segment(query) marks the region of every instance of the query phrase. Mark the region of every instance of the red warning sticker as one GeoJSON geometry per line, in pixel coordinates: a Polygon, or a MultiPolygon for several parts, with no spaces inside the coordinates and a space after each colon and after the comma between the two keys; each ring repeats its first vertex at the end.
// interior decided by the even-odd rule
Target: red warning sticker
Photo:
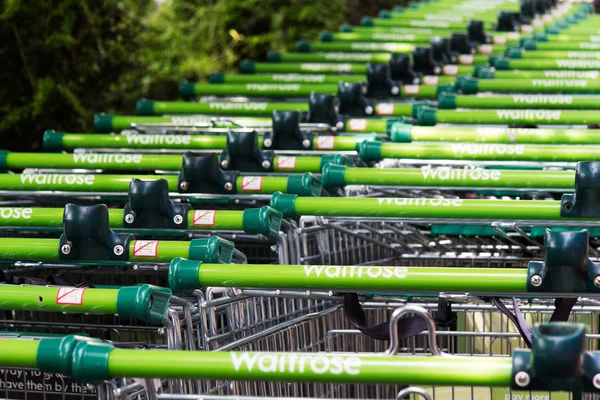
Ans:
{"type": "Polygon", "coordinates": [[[244,176],[242,179],[242,190],[251,191],[258,191],[262,190],[262,183],[263,177],[249,176],[244,176]]]}
{"type": "Polygon", "coordinates": [[[323,135],[321,136],[317,136],[316,147],[318,149],[333,149],[334,147],[334,143],[335,137],[330,135],[323,135]]]}
{"type": "Polygon", "coordinates": [[[507,40],[507,36],[503,35],[499,35],[501,36],[494,36],[493,39],[493,43],[497,45],[502,45],[506,44],[507,40]]]}
{"type": "Polygon", "coordinates": [[[294,156],[278,156],[277,161],[277,168],[280,169],[294,169],[296,166],[296,157],[294,156]]]}
{"type": "Polygon", "coordinates": [[[429,86],[434,86],[438,85],[439,79],[439,77],[434,75],[432,76],[424,76],[423,79],[423,84],[429,86]]]}
{"type": "Polygon", "coordinates": [[[193,217],[193,226],[214,226],[216,217],[216,210],[195,210],[193,217]]]}
{"type": "Polygon", "coordinates": [[[484,45],[480,45],[479,48],[479,53],[488,55],[493,53],[493,46],[488,44],[484,45]]]}
{"type": "Polygon", "coordinates": [[[459,63],[463,65],[472,65],[473,63],[473,55],[468,54],[464,54],[459,56],[459,63]]]}
{"type": "Polygon", "coordinates": [[[394,104],[392,103],[380,103],[378,104],[377,105],[377,115],[392,115],[394,112],[394,104]]]}
{"type": "Polygon", "coordinates": [[[406,94],[418,94],[420,91],[420,86],[418,85],[407,85],[403,86],[403,92],[406,94]]]}
{"type": "Polygon", "coordinates": [[[57,293],[56,300],[56,304],[63,305],[83,305],[83,299],[84,293],[86,289],[84,288],[60,287],[57,293]]]}
{"type": "Polygon", "coordinates": [[[366,119],[350,119],[349,122],[348,126],[349,130],[354,131],[362,131],[366,129],[367,121],[366,119]]]}
{"type": "Polygon", "coordinates": [[[152,258],[157,257],[157,253],[158,245],[159,241],[153,241],[137,240],[134,244],[134,248],[133,252],[134,257],[145,257],[152,258]]]}
{"type": "Polygon", "coordinates": [[[445,65],[443,68],[443,74],[447,76],[456,76],[458,73],[458,66],[456,65],[445,65]]]}

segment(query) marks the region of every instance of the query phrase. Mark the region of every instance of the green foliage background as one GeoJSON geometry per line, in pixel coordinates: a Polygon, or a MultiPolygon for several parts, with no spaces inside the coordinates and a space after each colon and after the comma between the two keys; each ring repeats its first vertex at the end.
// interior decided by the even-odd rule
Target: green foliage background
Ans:
{"type": "Polygon", "coordinates": [[[399,1],[381,0],[167,0],[160,6],[153,0],[34,0],[0,0],[0,54],[3,65],[0,69],[0,148],[27,151],[39,149],[43,130],[54,129],[72,132],[89,132],[92,128],[93,114],[101,111],[128,114],[133,112],[136,99],[143,97],[170,101],[177,97],[176,84],[183,79],[194,81],[202,80],[212,71],[233,71],[242,59],[262,60],[267,50],[292,49],[298,39],[315,39],[321,30],[337,30],[342,22],[357,23],[362,15],[375,15],[381,9],[399,5],[399,1]]]}

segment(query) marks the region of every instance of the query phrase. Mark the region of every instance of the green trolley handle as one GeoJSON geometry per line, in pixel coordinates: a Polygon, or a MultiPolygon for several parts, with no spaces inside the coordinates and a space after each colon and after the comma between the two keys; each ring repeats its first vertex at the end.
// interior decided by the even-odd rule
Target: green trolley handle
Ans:
{"type": "Polygon", "coordinates": [[[183,98],[198,96],[235,96],[268,97],[275,96],[300,97],[309,97],[311,93],[336,94],[339,86],[335,84],[290,84],[286,83],[276,84],[251,83],[249,84],[223,84],[219,85],[211,84],[192,84],[180,85],[179,94],[183,98]]]}
{"type": "Polygon", "coordinates": [[[425,126],[432,126],[438,123],[457,124],[480,124],[501,125],[524,124],[549,125],[583,125],[600,123],[600,117],[597,111],[585,110],[564,110],[542,109],[502,109],[488,110],[484,109],[478,110],[469,109],[449,110],[439,110],[424,108],[419,111],[417,118],[417,124],[425,126]]]}
{"type": "MultiPolygon", "coordinates": [[[[172,171],[179,171],[182,167],[182,155],[118,153],[80,153],[68,154],[34,153],[0,152],[0,171],[15,170],[22,170],[30,168],[75,169],[94,169],[128,171],[144,171],[148,172],[157,170],[172,171]]],[[[273,159],[272,170],[276,172],[302,173],[311,172],[319,173],[323,165],[334,160],[317,156],[293,156],[293,162],[290,161],[290,156],[282,156],[274,155],[273,159]]]]}
{"type": "Polygon", "coordinates": [[[594,71],[600,69],[600,60],[563,59],[554,59],[550,60],[546,59],[537,60],[533,59],[528,60],[522,59],[508,59],[501,58],[497,59],[493,59],[491,63],[496,70],[577,70],[590,70],[594,71]]]}
{"type": "Polygon", "coordinates": [[[411,35],[414,41],[410,42],[406,41],[402,42],[386,41],[387,42],[375,41],[339,41],[331,42],[301,41],[296,44],[296,50],[300,53],[279,53],[281,61],[286,62],[357,62],[384,63],[389,61],[389,53],[395,53],[402,54],[410,53],[418,46],[429,42],[427,35],[411,35]]]}
{"type": "MultiPolygon", "coordinates": [[[[207,239],[196,239],[189,241],[143,240],[132,240],[129,244],[129,261],[141,263],[167,263],[177,257],[182,257],[209,262],[209,261],[228,264],[232,262],[234,248],[234,244],[230,241],[214,236],[207,239]]],[[[61,248],[59,239],[0,238],[0,260],[31,261],[52,261],[56,262],[60,261],[59,253],[61,248]]],[[[40,209],[24,209],[32,211],[27,215],[34,219],[36,215],[35,211],[40,209]]],[[[105,265],[104,259],[100,264],[105,265]]],[[[6,213],[7,208],[1,210],[6,213]]],[[[0,222],[4,221],[0,217],[0,222]]]]}
{"type": "MultiPolygon", "coordinates": [[[[136,113],[143,116],[162,115],[194,114],[213,115],[226,114],[230,115],[253,116],[270,116],[275,111],[309,111],[308,103],[304,102],[210,102],[203,103],[199,102],[167,101],[156,101],[141,99],[136,104],[136,113]]],[[[247,75],[240,75],[244,77],[247,75]]]]}
{"type": "Polygon", "coordinates": [[[580,129],[511,128],[505,127],[475,127],[461,126],[457,127],[437,126],[433,127],[425,126],[415,126],[401,122],[391,124],[390,130],[390,138],[392,142],[402,143],[409,142],[475,142],[517,144],[600,144],[600,132],[594,130],[580,129]]]}
{"type": "Polygon", "coordinates": [[[438,109],[445,109],[467,108],[484,109],[564,109],[596,110],[600,109],[600,96],[579,96],[556,94],[539,95],[537,94],[519,94],[507,96],[496,95],[492,96],[483,96],[457,95],[449,93],[442,93],[438,99],[438,109]]]}
{"type": "MultiPolygon", "coordinates": [[[[251,234],[261,234],[271,239],[277,239],[281,228],[281,215],[276,211],[266,206],[242,210],[194,210],[188,211],[187,219],[188,225],[181,229],[207,231],[241,231],[251,234]]],[[[151,247],[157,246],[153,251],[157,255],[153,258],[148,258],[149,251],[142,251],[140,261],[149,261],[168,260],[182,253],[195,254],[195,257],[210,257],[214,259],[219,253],[226,259],[231,257],[226,250],[230,247],[230,242],[216,237],[207,240],[184,242],[156,241],[151,247]]],[[[0,211],[0,225],[4,227],[25,228],[51,228],[62,229],[64,208],[2,207],[0,211]]],[[[53,240],[40,240],[38,245],[22,244],[22,239],[0,239],[0,243],[4,243],[3,250],[6,257],[28,257],[32,260],[36,257],[43,258],[51,255],[58,247],[53,240]]],[[[125,227],[124,219],[131,219],[122,209],[109,209],[109,227],[117,231],[124,230],[128,232],[144,233],[144,230],[138,232],[135,228],[125,227]]],[[[134,254],[134,250],[129,251],[132,261],[138,261],[134,254]]],[[[136,246],[134,240],[130,246],[136,246]]],[[[148,241],[139,241],[141,245],[148,241]]]]}
{"type": "Polygon", "coordinates": [[[245,74],[211,73],[209,79],[211,83],[241,84],[252,83],[309,83],[332,84],[337,84],[341,82],[356,83],[360,83],[365,81],[365,75],[348,75],[334,74],[330,75],[324,74],[293,73],[267,74],[245,74]]]}
{"type": "Polygon", "coordinates": [[[400,187],[404,186],[415,187],[488,188],[539,189],[565,190],[569,191],[575,189],[575,171],[535,171],[513,170],[496,170],[479,168],[467,169],[461,169],[445,167],[424,167],[420,169],[386,169],[356,168],[340,166],[326,166],[323,171],[322,182],[326,189],[337,188],[349,185],[367,185],[400,187]]]}
{"type": "Polygon", "coordinates": [[[114,289],[81,288],[69,287],[20,286],[6,285],[0,285],[0,308],[4,310],[36,311],[105,314],[116,314],[124,318],[134,318],[157,325],[161,324],[166,316],[171,296],[171,290],[144,284],[144,285],[114,289]]]}
{"type": "Polygon", "coordinates": [[[577,93],[596,94],[600,92],[600,80],[572,79],[523,79],[519,80],[515,79],[465,79],[461,81],[457,81],[457,87],[461,90],[463,94],[474,94],[482,92],[511,93],[539,93],[568,94],[577,93]]]}
{"type": "Polygon", "coordinates": [[[240,68],[240,73],[248,74],[261,73],[279,74],[288,73],[300,73],[339,74],[359,74],[364,77],[367,72],[367,63],[313,63],[309,62],[305,63],[262,62],[252,62],[246,61],[241,63],[240,68]]]}

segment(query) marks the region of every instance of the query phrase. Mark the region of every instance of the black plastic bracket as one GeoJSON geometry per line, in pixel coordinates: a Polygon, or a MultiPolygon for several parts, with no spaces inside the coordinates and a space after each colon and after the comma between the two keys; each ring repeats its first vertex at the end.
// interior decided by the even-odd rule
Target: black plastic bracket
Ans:
{"type": "Polygon", "coordinates": [[[595,218],[600,217],[600,162],[578,162],[575,175],[575,194],[563,194],[561,201],[561,217],[591,217],[595,218]]]}
{"type": "Polygon", "coordinates": [[[485,33],[485,29],[483,21],[479,20],[470,20],[468,24],[467,31],[468,39],[473,42],[480,44],[485,44],[491,42],[491,37],[485,33]]]}
{"type": "Polygon", "coordinates": [[[234,131],[227,132],[227,146],[220,156],[220,164],[222,169],[229,170],[235,170],[247,172],[272,172],[274,155],[273,151],[265,151],[260,149],[258,143],[258,133],[255,131],[250,132],[234,131]]]}
{"type": "Polygon", "coordinates": [[[517,30],[518,24],[514,14],[510,12],[505,11],[501,11],[498,15],[498,22],[496,30],[502,32],[512,32],[517,30]]]}
{"type": "Polygon", "coordinates": [[[425,75],[439,75],[442,71],[442,67],[440,62],[434,60],[433,55],[433,50],[430,48],[419,47],[414,49],[412,53],[413,59],[413,69],[418,73],[425,75]]]}
{"type": "Polygon", "coordinates": [[[309,98],[309,111],[307,120],[311,123],[323,123],[328,124],[333,127],[337,126],[341,119],[339,113],[339,102],[336,96],[329,94],[323,94],[312,92],[309,98]]]}
{"type": "Polygon", "coordinates": [[[455,64],[458,59],[458,52],[450,50],[450,42],[449,38],[444,38],[435,36],[430,41],[430,47],[432,51],[432,56],[433,60],[438,62],[442,64],[455,64]]]}
{"type": "Polygon", "coordinates": [[[371,64],[370,62],[367,66],[367,96],[373,98],[386,98],[399,96],[400,88],[398,83],[393,81],[391,77],[390,64],[371,64]]]}
{"type": "Polygon", "coordinates": [[[527,290],[531,292],[562,293],[600,293],[600,289],[595,283],[600,277],[600,264],[595,263],[588,258],[588,230],[559,232],[547,229],[545,237],[544,250],[544,261],[531,261],[528,265],[528,275],[527,290]]]}
{"type": "Polygon", "coordinates": [[[274,150],[307,150],[311,148],[313,133],[308,131],[302,131],[300,127],[301,116],[298,111],[273,111],[272,116],[272,130],[269,132],[265,132],[263,139],[263,147],[274,150]]]}
{"type": "Polygon", "coordinates": [[[477,50],[477,45],[469,39],[468,35],[464,33],[453,33],[449,40],[449,48],[451,52],[455,52],[459,54],[475,54],[477,50]]]}
{"type": "Polygon", "coordinates": [[[178,184],[179,193],[230,194],[236,194],[236,180],[239,175],[239,171],[226,171],[220,168],[219,156],[215,153],[208,155],[189,152],[183,153],[182,169],[179,175],[178,184]]]}
{"type": "Polygon", "coordinates": [[[412,64],[410,55],[404,54],[393,53],[390,57],[389,65],[390,71],[390,76],[393,81],[400,82],[404,84],[418,84],[420,81],[420,77],[418,73],[414,71],[412,64]]]}
{"type": "Polygon", "coordinates": [[[165,178],[152,181],[143,181],[134,177],[131,182],[129,188],[129,202],[124,206],[123,221],[123,227],[140,228],[184,229],[187,228],[187,219],[188,211],[192,208],[190,204],[184,203],[176,203],[170,200],[168,182],[165,178]]]}
{"type": "Polygon", "coordinates": [[[340,113],[343,114],[355,116],[363,116],[372,114],[373,108],[370,101],[365,96],[367,92],[367,86],[360,83],[340,83],[338,87],[338,97],[340,104],[340,113]]]}
{"type": "Polygon", "coordinates": [[[103,204],[88,206],[83,206],[72,204],[67,204],[64,209],[63,220],[63,233],[60,237],[58,251],[60,260],[90,260],[99,261],[103,260],[124,261],[129,260],[129,242],[133,239],[133,235],[127,234],[117,234],[110,229],[108,207],[103,204]]]}
{"type": "Polygon", "coordinates": [[[600,353],[584,351],[586,346],[585,325],[562,322],[554,322],[535,326],[532,331],[532,350],[517,349],[513,353],[513,357],[511,386],[513,390],[530,391],[567,391],[577,393],[598,393],[598,388],[594,385],[595,377],[600,371],[600,353]]]}

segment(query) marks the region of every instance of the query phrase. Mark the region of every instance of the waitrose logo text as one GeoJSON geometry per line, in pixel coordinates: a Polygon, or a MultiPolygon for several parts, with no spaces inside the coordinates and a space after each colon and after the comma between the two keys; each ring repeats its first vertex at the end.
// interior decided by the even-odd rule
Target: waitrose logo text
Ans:
{"type": "Polygon", "coordinates": [[[347,356],[312,354],[301,354],[297,355],[292,353],[288,354],[250,353],[239,353],[231,352],[230,356],[235,371],[240,371],[268,373],[284,373],[342,375],[359,375],[362,363],[361,359],[354,356],[347,356]]]}
{"type": "Polygon", "coordinates": [[[421,206],[428,207],[426,206],[436,207],[440,206],[447,207],[449,206],[454,207],[459,207],[463,205],[463,199],[434,198],[377,198],[378,205],[412,206],[421,206]]]}
{"type": "Polygon", "coordinates": [[[453,181],[465,181],[469,180],[476,181],[499,180],[501,176],[501,171],[497,170],[487,170],[482,168],[466,169],[454,169],[447,167],[432,168],[430,167],[424,167],[421,171],[424,179],[427,180],[436,180],[434,179],[453,181]]]}
{"type": "Polygon", "coordinates": [[[370,278],[374,279],[383,278],[387,279],[392,278],[401,279],[406,278],[407,271],[407,267],[395,267],[363,266],[326,266],[306,265],[304,269],[306,277],[329,278],[355,278],[359,279],[364,278],[370,278]]]}
{"type": "Polygon", "coordinates": [[[572,104],[573,100],[573,96],[553,95],[514,95],[513,98],[514,103],[519,104],[572,104]]]}
{"type": "Polygon", "coordinates": [[[515,154],[520,155],[524,154],[526,148],[522,145],[504,144],[489,144],[471,143],[467,144],[461,143],[453,143],[451,146],[452,152],[457,155],[502,155],[506,154],[511,155],[515,154]]]}
{"type": "Polygon", "coordinates": [[[35,184],[42,185],[46,184],[51,185],[61,184],[74,185],[92,185],[95,179],[95,175],[67,174],[21,174],[20,176],[22,184],[35,184]]]}
{"type": "Polygon", "coordinates": [[[159,135],[137,134],[132,134],[130,135],[126,135],[128,144],[156,145],[189,145],[191,141],[191,135],[159,135]]]}
{"type": "Polygon", "coordinates": [[[517,121],[521,120],[534,121],[553,121],[560,120],[561,116],[561,110],[545,110],[496,110],[497,117],[501,120],[508,120],[517,121]]]}
{"type": "Polygon", "coordinates": [[[143,156],[140,154],[121,154],[119,153],[115,154],[93,153],[74,153],[73,158],[75,163],[88,164],[103,164],[107,163],[124,164],[138,164],[142,162],[143,156]]]}

